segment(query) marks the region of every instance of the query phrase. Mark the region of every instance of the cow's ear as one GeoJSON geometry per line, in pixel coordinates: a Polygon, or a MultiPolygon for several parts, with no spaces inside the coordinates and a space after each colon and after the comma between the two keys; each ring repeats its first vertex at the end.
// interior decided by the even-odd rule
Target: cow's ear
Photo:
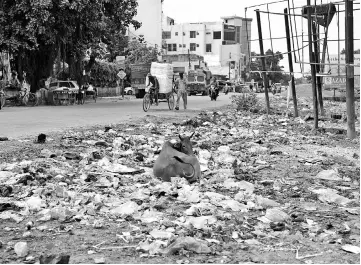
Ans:
{"type": "Polygon", "coordinates": [[[190,136],[189,138],[191,139],[193,136],[195,132],[193,132],[190,136]]]}
{"type": "Polygon", "coordinates": [[[183,141],[182,137],[181,136],[180,134],[179,136],[180,140],[183,141]]]}

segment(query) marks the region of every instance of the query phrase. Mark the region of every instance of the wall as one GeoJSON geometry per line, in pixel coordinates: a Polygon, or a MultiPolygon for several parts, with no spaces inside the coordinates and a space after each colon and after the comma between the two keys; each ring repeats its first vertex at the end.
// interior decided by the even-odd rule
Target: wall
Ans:
{"type": "Polygon", "coordinates": [[[160,49],[162,42],[162,0],[138,0],[137,14],[134,19],[142,23],[142,27],[135,31],[134,27],[129,27],[130,33],[133,33],[137,35],[144,35],[145,40],[151,45],[154,46],[156,43],[160,49]]]}
{"type": "Polygon", "coordinates": [[[199,55],[203,55],[205,52],[205,25],[202,23],[196,23],[194,24],[190,23],[182,24],[170,25],[163,27],[163,32],[171,32],[171,39],[162,39],[168,44],[177,44],[177,51],[170,51],[166,50],[166,54],[181,54],[188,53],[188,49],[190,49],[190,43],[195,43],[199,45],[195,51],[190,51],[190,53],[199,55]],[[190,31],[197,31],[196,38],[190,38],[190,31]]]}

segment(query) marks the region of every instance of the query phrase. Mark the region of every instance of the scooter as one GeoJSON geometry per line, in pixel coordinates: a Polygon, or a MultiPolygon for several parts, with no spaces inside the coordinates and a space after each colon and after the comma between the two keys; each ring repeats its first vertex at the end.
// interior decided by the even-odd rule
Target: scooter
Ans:
{"type": "Polygon", "coordinates": [[[211,101],[212,101],[214,100],[215,102],[218,96],[218,90],[213,84],[210,89],[210,93],[211,101]]]}

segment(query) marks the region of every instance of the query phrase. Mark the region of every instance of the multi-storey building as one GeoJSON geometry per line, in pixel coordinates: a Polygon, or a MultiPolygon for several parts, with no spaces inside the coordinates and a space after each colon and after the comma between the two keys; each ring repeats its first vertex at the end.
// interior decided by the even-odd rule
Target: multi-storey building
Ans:
{"type": "Polygon", "coordinates": [[[240,73],[249,60],[250,48],[247,39],[247,34],[251,37],[251,23],[252,19],[246,19],[235,15],[230,17],[223,17],[222,21],[216,22],[186,23],[176,24],[171,18],[163,19],[162,32],[163,45],[162,46],[166,55],[185,54],[195,54],[203,57],[209,68],[212,72],[229,75],[229,68],[233,68],[233,77],[240,76],[240,73]]]}

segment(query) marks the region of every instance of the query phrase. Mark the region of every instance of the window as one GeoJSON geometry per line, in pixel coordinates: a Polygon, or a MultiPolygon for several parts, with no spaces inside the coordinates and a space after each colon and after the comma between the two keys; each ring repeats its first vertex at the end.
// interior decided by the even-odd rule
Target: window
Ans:
{"type": "Polygon", "coordinates": [[[162,34],[162,39],[171,39],[171,32],[169,31],[163,31],[162,34]]]}
{"type": "Polygon", "coordinates": [[[68,87],[69,89],[70,86],[68,82],[59,82],[59,87],[68,87]]]}
{"type": "Polygon", "coordinates": [[[167,46],[167,50],[170,51],[177,51],[177,44],[168,44],[167,46]]]}
{"type": "Polygon", "coordinates": [[[213,39],[221,39],[221,31],[214,31],[213,34],[213,39]]]}
{"type": "Polygon", "coordinates": [[[224,40],[231,41],[235,41],[235,36],[236,38],[235,34],[235,31],[228,31],[230,32],[225,31],[224,34],[224,40]]]}
{"type": "Polygon", "coordinates": [[[196,44],[194,43],[190,43],[190,51],[196,51],[196,44]]]}
{"type": "Polygon", "coordinates": [[[179,44],[179,47],[182,48],[182,44],[179,44]]]}
{"type": "Polygon", "coordinates": [[[199,47],[199,44],[197,44],[196,47],[199,47]]]}
{"type": "Polygon", "coordinates": [[[196,31],[190,31],[190,38],[196,38],[196,31]]]}
{"type": "Polygon", "coordinates": [[[185,34],[187,33],[183,32],[183,36],[187,35],[185,34]]]}
{"type": "Polygon", "coordinates": [[[225,20],[225,23],[228,23],[228,20],[225,20]]]}
{"type": "Polygon", "coordinates": [[[206,32],[206,35],[210,35],[212,33],[210,32],[206,32]]]}
{"type": "Polygon", "coordinates": [[[212,44],[206,44],[206,52],[212,52],[212,44]]]}
{"type": "Polygon", "coordinates": [[[186,48],[186,44],[183,44],[183,48],[186,48]]]}
{"type": "Polygon", "coordinates": [[[175,36],[178,36],[178,32],[175,32],[175,36]]]}

